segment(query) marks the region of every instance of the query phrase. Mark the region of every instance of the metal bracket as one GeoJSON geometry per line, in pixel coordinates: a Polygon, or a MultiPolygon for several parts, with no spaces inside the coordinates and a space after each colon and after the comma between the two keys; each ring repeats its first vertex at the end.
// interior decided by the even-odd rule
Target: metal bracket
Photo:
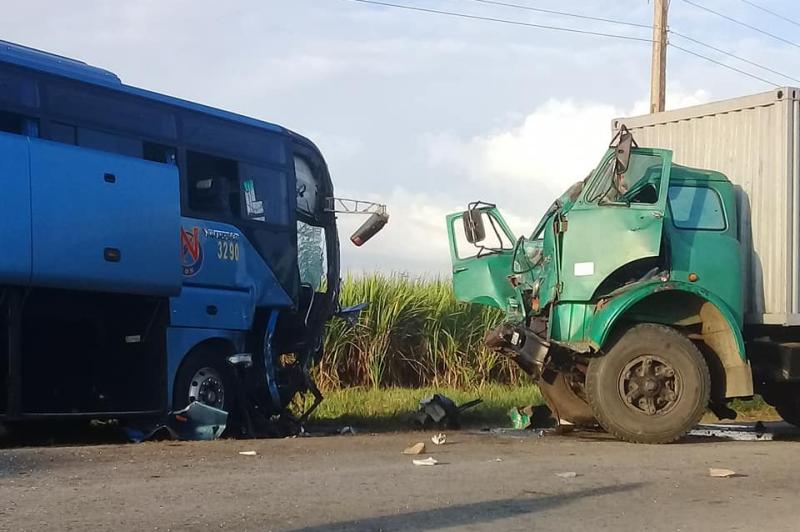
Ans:
{"type": "Polygon", "coordinates": [[[387,205],[378,203],[366,201],[341,198],[327,197],[325,211],[333,213],[358,214],[373,214],[386,215],[387,211],[387,205]]]}

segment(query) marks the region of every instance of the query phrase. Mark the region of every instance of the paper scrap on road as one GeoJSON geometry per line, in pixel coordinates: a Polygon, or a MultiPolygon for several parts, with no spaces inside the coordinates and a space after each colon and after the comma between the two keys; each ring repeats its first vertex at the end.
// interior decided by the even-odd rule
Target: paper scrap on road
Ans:
{"type": "Polygon", "coordinates": [[[431,437],[431,441],[436,445],[442,445],[446,443],[446,439],[447,439],[446,435],[443,433],[439,433],[431,437]]]}
{"type": "Polygon", "coordinates": [[[438,464],[438,462],[435,458],[431,457],[429,457],[425,459],[416,459],[412,460],[413,464],[416,466],[433,466],[437,464],[438,464]]]}
{"type": "Polygon", "coordinates": [[[254,451],[241,451],[237,454],[245,456],[256,456],[258,452],[254,451]]]}
{"type": "Polygon", "coordinates": [[[556,476],[560,478],[568,479],[575,478],[578,476],[576,472],[568,471],[570,472],[565,472],[555,473],[556,476]]]}
{"type": "Polygon", "coordinates": [[[425,453],[425,445],[423,442],[419,442],[403,450],[403,454],[410,455],[417,455],[425,453]]]}
{"type": "Polygon", "coordinates": [[[719,468],[709,468],[709,476],[712,477],[723,478],[727,478],[732,477],[736,475],[735,471],[729,469],[719,468]]]}

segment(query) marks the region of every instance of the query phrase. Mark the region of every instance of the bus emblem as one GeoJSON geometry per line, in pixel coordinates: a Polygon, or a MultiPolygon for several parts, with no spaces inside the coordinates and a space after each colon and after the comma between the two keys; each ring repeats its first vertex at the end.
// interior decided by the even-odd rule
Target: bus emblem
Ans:
{"type": "Polygon", "coordinates": [[[203,261],[203,251],[200,240],[200,231],[198,227],[192,228],[191,232],[181,227],[181,253],[183,276],[193,276],[199,272],[202,267],[203,261]]]}

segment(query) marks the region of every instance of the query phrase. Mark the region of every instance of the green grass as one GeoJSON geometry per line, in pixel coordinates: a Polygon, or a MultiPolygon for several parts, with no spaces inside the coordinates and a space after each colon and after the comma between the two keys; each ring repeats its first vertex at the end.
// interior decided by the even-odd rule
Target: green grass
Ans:
{"type": "Polygon", "coordinates": [[[444,394],[458,405],[477,398],[483,399],[483,403],[464,412],[461,417],[462,425],[467,427],[484,426],[509,426],[508,412],[512,407],[542,404],[542,398],[537,387],[532,384],[510,386],[499,384],[489,384],[469,389],[456,389],[444,387],[426,387],[413,389],[393,387],[378,389],[367,387],[356,387],[333,390],[326,393],[326,398],[314,414],[312,424],[321,424],[339,426],[351,425],[358,429],[398,429],[414,427],[409,416],[418,410],[419,401],[436,393],[444,394]]]}
{"type": "MultiPolygon", "coordinates": [[[[312,417],[312,427],[333,427],[338,428],[349,425],[359,430],[399,430],[415,427],[410,417],[418,408],[419,401],[436,393],[443,394],[459,404],[478,398],[484,400],[482,404],[462,414],[462,426],[467,427],[511,427],[508,411],[515,407],[544,404],[541,395],[535,383],[520,385],[490,384],[470,389],[462,389],[425,387],[417,389],[393,387],[378,389],[370,387],[356,387],[332,390],[326,393],[325,399],[312,417]]],[[[767,421],[780,419],[774,409],[757,396],[751,401],[734,400],[730,406],[739,413],[738,421],[767,421]]],[[[703,422],[712,422],[716,419],[709,413],[703,422]]]]}

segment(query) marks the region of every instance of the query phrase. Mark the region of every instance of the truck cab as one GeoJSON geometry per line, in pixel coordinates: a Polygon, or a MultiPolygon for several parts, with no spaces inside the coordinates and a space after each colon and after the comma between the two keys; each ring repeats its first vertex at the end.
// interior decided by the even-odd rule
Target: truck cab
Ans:
{"type": "Polygon", "coordinates": [[[552,411],[565,422],[600,425],[622,439],[638,442],[670,442],[690,430],[709,406],[720,414],[728,414],[727,400],[753,395],[753,379],[744,348],[742,315],[741,258],[734,187],[721,173],[675,165],[670,150],[637,147],[630,133],[623,131],[588,177],[574,185],[552,204],[530,235],[514,236],[495,205],[477,203],[447,218],[456,297],[462,301],[499,307],[507,313],[505,321],[486,335],[486,344],[518,362],[538,383],[552,411]]]}

